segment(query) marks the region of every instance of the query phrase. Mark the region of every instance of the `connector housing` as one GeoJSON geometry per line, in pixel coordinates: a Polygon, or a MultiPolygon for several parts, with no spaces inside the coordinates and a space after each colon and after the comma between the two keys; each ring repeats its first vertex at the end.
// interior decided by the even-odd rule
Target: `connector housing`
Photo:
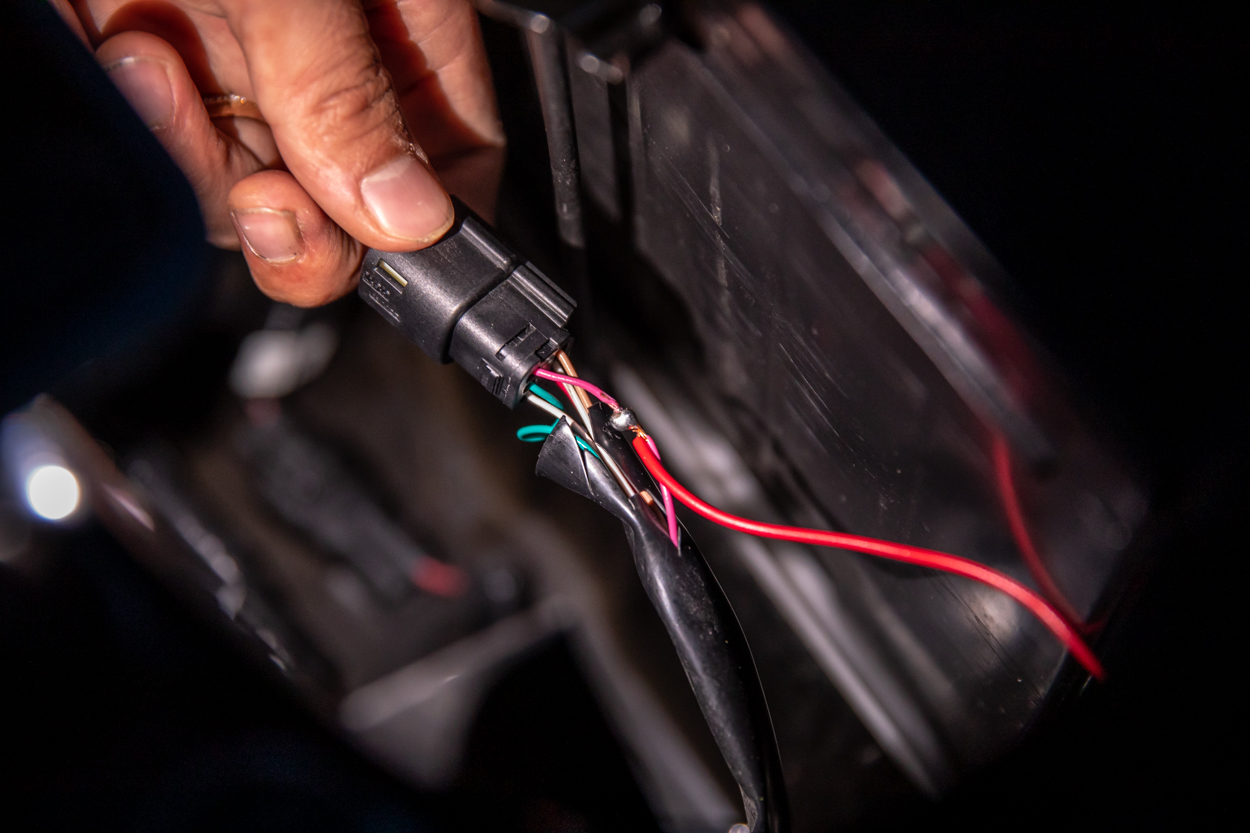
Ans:
{"type": "Polygon", "coordinates": [[[565,327],[576,303],[536,268],[498,241],[488,224],[453,197],[457,217],[449,233],[426,249],[405,253],[387,253],[369,249],[364,258],[358,292],[364,300],[436,361],[459,363],[510,408],[516,406],[534,369],[569,341],[565,327]]]}

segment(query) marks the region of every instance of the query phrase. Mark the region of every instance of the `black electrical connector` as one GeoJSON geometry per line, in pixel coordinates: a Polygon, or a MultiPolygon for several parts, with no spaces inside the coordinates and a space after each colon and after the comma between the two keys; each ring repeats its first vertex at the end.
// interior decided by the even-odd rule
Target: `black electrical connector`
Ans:
{"type": "Polygon", "coordinates": [[[532,372],[570,340],[566,325],[577,304],[528,261],[501,244],[488,224],[453,197],[457,217],[449,233],[426,249],[405,253],[386,253],[371,249],[364,256],[358,295],[433,358],[443,363],[457,362],[511,409],[521,400],[532,372]]]}

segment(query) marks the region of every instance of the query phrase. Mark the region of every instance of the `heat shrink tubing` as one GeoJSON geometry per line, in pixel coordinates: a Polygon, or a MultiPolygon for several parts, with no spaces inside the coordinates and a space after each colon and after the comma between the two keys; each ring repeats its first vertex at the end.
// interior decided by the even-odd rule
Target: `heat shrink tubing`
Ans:
{"type": "MultiPolygon", "coordinates": [[[[711,733],[740,791],[746,823],[751,833],[787,833],[789,813],[773,726],[748,643],[729,602],[689,533],[683,527],[676,547],[657,511],[637,493],[627,496],[601,460],[578,445],[567,417],[561,419],[541,448],[536,472],[597,503],[622,522],[640,580],[668,633],[711,733]]],[[[606,427],[605,407],[597,405],[590,409],[603,448],[616,459],[634,484],[649,483],[650,478],[622,438],[606,427]]]]}
{"type": "MultiPolygon", "coordinates": [[[[741,792],[747,827],[754,833],[785,833],[788,829],[788,808],[772,723],[749,647],[733,610],[690,535],[682,529],[680,548],[674,545],[657,510],[636,493],[627,496],[602,461],[580,447],[568,418],[562,418],[541,447],[536,472],[598,504],[622,521],[642,584],[665,626],[716,743],[741,792]]],[[[450,231],[432,246],[411,253],[366,252],[358,292],[365,301],[435,360],[459,364],[511,409],[523,398],[534,372],[570,341],[566,326],[576,304],[547,277],[496,239],[488,224],[453,197],[457,217],[450,231]]],[[[596,441],[635,484],[650,484],[650,477],[633,454],[626,440],[607,427],[608,411],[598,404],[590,409],[596,441]]]]}

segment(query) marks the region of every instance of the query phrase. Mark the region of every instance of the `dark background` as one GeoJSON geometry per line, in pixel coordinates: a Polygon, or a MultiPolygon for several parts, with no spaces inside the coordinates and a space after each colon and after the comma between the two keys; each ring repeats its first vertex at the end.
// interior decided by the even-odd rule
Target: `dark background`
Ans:
{"type": "Polygon", "coordinates": [[[779,2],[772,4],[1000,260],[1013,280],[1009,299],[1073,381],[1092,418],[1113,430],[1154,485],[1160,510],[1151,534],[1161,555],[1111,642],[1110,679],[1005,761],[932,808],[912,808],[892,824],[947,823],[976,827],[1164,829],[1213,822],[1245,784],[1245,768],[1230,762],[1231,746],[1245,735],[1230,660],[1242,651],[1235,584],[1244,550],[1239,521],[1250,502],[1246,354],[1246,193],[1246,24],[1231,8],[1210,4],[1079,4],[959,2],[779,2]]]}
{"type": "MultiPolygon", "coordinates": [[[[1245,27],[1229,13],[1196,6],[1057,9],[1045,4],[864,2],[776,2],[772,4],[1007,267],[1014,306],[1071,377],[1093,418],[1119,437],[1153,486],[1159,509],[1150,533],[1158,557],[1109,639],[1109,683],[1087,692],[1007,759],[939,803],[884,808],[864,828],[947,822],[973,828],[1157,828],[1204,824],[1240,794],[1246,768],[1228,763],[1243,735],[1234,687],[1241,654],[1234,571],[1245,551],[1235,528],[1250,503],[1244,336],[1250,316],[1243,302],[1245,233],[1245,27]]],[[[59,567],[38,584],[0,568],[0,647],[4,812],[20,829],[305,830],[414,830],[431,826],[547,830],[614,829],[640,820],[638,797],[618,748],[559,645],[507,682],[488,707],[487,720],[515,729],[498,748],[476,750],[471,770],[499,788],[440,802],[415,795],[352,755],[189,618],[97,532],[82,530],[44,542],[59,567]],[[239,773],[233,782],[212,779],[220,769],[239,773]]],[[[80,235],[101,217],[85,209],[33,241],[14,232],[14,219],[35,217],[13,195],[44,192],[51,207],[93,205],[72,199],[80,174],[48,189],[52,174],[81,166],[81,159],[45,147],[42,161],[11,151],[5,189],[6,290],[47,275],[32,263],[93,263],[80,235]]],[[[10,83],[37,94],[47,82],[34,70],[57,54],[17,56],[6,38],[10,83]]],[[[34,116],[16,106],[6,117],[6,136],[34,116]]],[[[59,301],[91,298],[63,283],[59,301]]]]}

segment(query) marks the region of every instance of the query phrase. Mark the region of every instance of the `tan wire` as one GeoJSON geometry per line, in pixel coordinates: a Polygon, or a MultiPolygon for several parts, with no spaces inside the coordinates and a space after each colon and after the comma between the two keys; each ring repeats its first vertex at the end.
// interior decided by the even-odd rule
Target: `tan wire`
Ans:
{"type": "MultiPolygon", "coordinates": [[[[561,367],[564,374],[575,378],[580,378],[571,360],[565,351],[561,350],[557,350],[555,355],[557,360],[561,367]]],[[[578,400],[588,410],[593,404],[588,393],[584,390],[577,387],[571,386],[578,400]]]]}

